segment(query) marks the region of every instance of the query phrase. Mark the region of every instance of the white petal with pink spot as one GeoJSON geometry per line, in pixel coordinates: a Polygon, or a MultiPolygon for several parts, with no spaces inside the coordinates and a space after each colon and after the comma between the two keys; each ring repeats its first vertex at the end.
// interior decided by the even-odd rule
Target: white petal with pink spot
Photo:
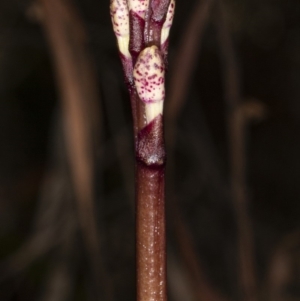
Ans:
{"type": "Polygon", "coordinates": [[[111,3],[110,8],[110,12],[114,31],[118,41],[120,51],[125,55],[128,56],[129,54],[129,49],[128,51],[129,45],[129,12],[127,2],[126,0],[112,0],[111,3]]]}
{"type": "Polygon", "coordinates": [[[145,109],[146,113],[147,123],[151,122],[157,115],[162,114],[163,108],[163,101],[165,97],[165,87],[164,83],[165,69],[162,57],[157,47],[156,46],[152,46],[144,49],[140,54],[138,58],[133,72],[134,80],[138,95],[143,102],[145,102],[145,109]]]}
{"type": "Polygon", "coordinates": [[[169,6],[168,11],[166,17],[166,19],[163,25],[161,35],[161,45],[163,45],[165,43],[169,36],[170,29],[172,25],[174,16],[175,8],[175,0],[171,0],[169,6]]]}
{"type": "Polygon", "coordinates": [[[152,46],[144,49],[140,54],[135,65],[133,74],[136,87],[138,93],[140,98],[146,103],[150,103],[162,101],[165,96],[165,90],[164,81],[165,69],[162,57],[157,47],[156,46],[152,46]]]}

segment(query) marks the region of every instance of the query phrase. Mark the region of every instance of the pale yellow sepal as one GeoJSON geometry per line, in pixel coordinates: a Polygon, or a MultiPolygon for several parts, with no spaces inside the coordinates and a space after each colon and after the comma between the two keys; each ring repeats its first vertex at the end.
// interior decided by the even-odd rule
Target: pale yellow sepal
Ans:
{"type": "Polygon", "coordinates": [[[165,97],[165,84],[164,86],[165,68],[164,63],[160,52],[156,46],[151,46],[144,49],[140,54],[135,65],[133,72],[134,81],[136,88],[138,94],[140,98],[145,104],[147,123],[151,122],[157,115],[162,114],[163,110],[163,101],[165,97]]]}
{"type": "Polygon", "coordinates": [[[113,27],[113,29],[117,38],[119,49],[121,53],[127,57],[130,56],[129,51],[129,11],[128,7],[127,2],[126,0],[112,0],[110,6],[110,11],[113,27]]]}
{"type": "Polygon", "coordinates": [[[163,45],[167,40],[169,36],[170,29],[172,25],[174,16],[175,8],[175,0],[171,0],[169,6],[168,11],[166,17],[166,19],[163,25],[161,33],[161,45],[163,45]]]}
{"type": "Polygon", "coordinates": [[[145,109],[147,124],[148,124],[160,114],[163,115],[163,106],[164,102],[163,100],[155,103],[148,103],[145,105],[145,109]]]}

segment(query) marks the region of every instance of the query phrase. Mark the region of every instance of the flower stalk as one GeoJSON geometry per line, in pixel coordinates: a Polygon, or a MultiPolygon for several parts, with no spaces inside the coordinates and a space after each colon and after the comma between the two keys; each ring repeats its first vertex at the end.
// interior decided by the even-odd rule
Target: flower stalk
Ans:
{"type": "Polygon", "coordinates": [[[136,170],[136,253],[137,275],[137,301],[167,301],[166,280],[165,206],[165,166],[166,160],[164,140],[163,115],[163,110],[165,95],[165,73],[167,58],[169,32],[172,24],[175,6],[174,0],[112,0],[110,8],[113,27],[117,40],[126,83],[130,94],[133,119],[135,148],[136,170]]]}

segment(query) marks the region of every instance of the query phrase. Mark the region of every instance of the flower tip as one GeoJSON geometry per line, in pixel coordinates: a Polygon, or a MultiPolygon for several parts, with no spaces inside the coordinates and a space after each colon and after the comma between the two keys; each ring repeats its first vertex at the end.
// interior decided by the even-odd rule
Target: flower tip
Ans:
{"type": "Polygon", "coordinates": [[[162,28],[161,37],[161,45],[163,45],[165,43],[169,36],[170,29],[172,25],[175,11],[175,0],[171,0],[169,5],[165,21],[162,28]]]}
{"type": "Polygon", "coordinates": [[[145,19],[145,15],[147,10],[149,6],[149,0],[128,0],[129,11],[130,10],[131,10],[135,12],[137,14],[143,19],[145,19]]]}

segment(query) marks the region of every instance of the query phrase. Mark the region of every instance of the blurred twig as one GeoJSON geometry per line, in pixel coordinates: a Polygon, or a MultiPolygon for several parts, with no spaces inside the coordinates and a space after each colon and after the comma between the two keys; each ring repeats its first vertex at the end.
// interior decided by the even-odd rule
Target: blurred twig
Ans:
{"type": "Polygon", "coordinates": [[[45,290],[41,291],[40,301],[62,301],[68,299],[71,293],[73,281],[76,276],[74,272],[76,265],[76,258],[78,254],[73,252],[78,225],[73,204],[73,197],[68,172],[66,156],[66,151],[62,129],[63,119],[59,111],[55,116],[52,127],[52,139],[50,139],[50,159],[48,159],[48,176],[46,176],[41,194],[35,225],[37,229],[41,228],[44,224],[55,225],[57,216],[63,215],[62,219],[64,222],[59,229],[59,233],[63,233],[63,239],[59,245],[55,250],[53,257],[53,261],[49,275],[46,279],[45,290]]]}
{"type": "MultiPolygon", "coordinates": [[[[188,275],[192,284],[194,295],[195,293],[196,300],[203,301],[224,301],[227,299],[225,297],[221,296],[215,288],[213,288],[206,278],[202,271],[202,268],[197,255],[195,246],[189,230],[186,223],[183,219],[182,215],[178,212],[173,212],[173,216],[175,219],[175,225],[176,237],[177,237],[181,255],[187,267],[189,275],[188,275]]],[[[178,210],[178,208],[173,208],[173,210],[178,210]]]]}
{"type": "Polygon", "coordinates": [[[14,276],[30,266],[36,259],[42,256],[47,253],[51,249],[59,244],[63,238],[62,235],[58,235],[58,227],[52,227],[42,230],[35,234],[24,243],[16,252],[11,255],[1,263],[0,268],[0,282],[14,276]]]}
{"type": "Polygon", "coordinates": [[[71,173],[72,182],[77,200],[79,221],[89,258],[94,281],[94,286],[97,292],[98,298],[103,294],[99,292],[101,286],[106,295],[104,300],[111,300],[112,296],[108,279],[105,274],[103,263],[101,260],[100,236],[96,221],[93,186],[94,182],[93,176],[95,163],[93,154],[94,138],[93,134],[97,133],[99,128],[99,123],[98,119],[99,113],[97,106],[98,94],[95,81],[94,73],[88,53],[86,49],[86,43],[85,30],[79,17],[75,11],[70,1],[64,0],[38,0],[42,8],[42,21],[49,43],[57,76],[57,80],[61,93],[64,127],[66,138],[66,145],[71,173]]]}
{"type": "Polygon", "coordinates": [[[186,100],[186,97],[191,79],[201,47],[204,33],[207,26],[208,21],[214,1],[215,0],[203,0],[198,2],[189,19],[186,29],[183,31],[182,38],[179,44],[180,46],[177,52],[171,72],[170,89],[168,100],[166,103],[167,107],[166,112],[166,121],[169,127],[166,137],[170,146],[174,143],[174,125],[176,125],[177,119],[186,100]]]}
{"type": "Polygon", "coordinates": [[[230,160],[230,172],[232,196],[236,212],[238,232],[238,256],[239,274],[242,293],[241,300],[253,301],[257,300],[257,290],[255,262],[253,230],[248,210],[248,202],[246,184],[246,149],[245,145],[246,139],[246,134],[245,127],[249,121],[245,119],[245,111],[240,109],[243,104],[241,102],[240,79],[240,74],[232,40],[226,19],[224,7],[222,1],[218,1],[216,23],[218,34],[218,39],[223,67],[223,71],[225,95],[225,99],[227,106],[227,119],[230,160]]]}
{"type": "Polygon", "coordinates": [[[262,299],[269,301],[295,301],[299,300],[299,291],[300,285],[299,281],[300,269],[300,230],[297,229],[286,234],[272,250],[272,254],[268,259],[269,263],[265,279],[263,282],[262,299]]]}
{"type": "MultiPolygon", "coordinates": [[[[168,157],[171,162],[168,172],[170,177],[175,173],[171,170],[174,165],[174,150],[176,127],[180,113],[184,105],[190,82],[195,64],[196,58],[199,53],[203,36],[210,14],[214,1],[212,0],[203,0],[198,3],[196,8],[193,12],[183,36],[182,40],[179,44],[180,46],[176,56],[174,67],[171,73],[172,77],[170,81],[170,95],[167,104],[166,116],[167,130],[167,139],[169,152],[168,157]]],[[[190,280],[192,283],[194,297],[197,300],[212,301],[225,300],[210,285],[203,274],[193,242],[192,238],[178,206],[178,201],[172,193],[172,203],[169,201],[170,211],[172,215],[170,220],[174,221],[173,228],[183,261],[185,262],[189,275],[190,280]]],[[[171,178],[169,182],[173,182],[171,178]]]]}
{"type": "Polygon", "coordinates": [[[196,296],[194,296],[193,291],[190,284],[189,278],[187,274],[187,270],[183,266],[181,258],[172,252],[169,247],[168,252],[168,280],[170,291],[171,298],[175,301],[183,301],[181,300],[190,301],[196,301],[196,296]]]}
{"type": "Polygon", "coordinates": [[[72,251],[75,246],[76,228],[69,223],[63,230],[65,238],[60,247],[54,256],[53,263],[47,280],[46,289],[44,290],[40,299],[42,301],[64,301],[69,299],[73,288],[75,275],[74,270],[77,268],[74,268],[76,260],[73,259],[78,255],[72,251]]]}
{"type": "Polygon", "coordinates": [[[126,192],[129,200],[134,200],[134,169],[133,150],[131,155],[130,153],[130,146],[131,148],[130,139],[130,131],[125,129],[126,122],[124,114],[125,110],[123,110],[122,105],[120,90],[116,89],[118,86],[118,82],[115,75],[109,67],[108,65],[103,68],[105,73],[103,88],[104,99],[106,100],[105,105],[107,120],[108,127],[112,134],[112,141],[120,167],[126,192]],[[126,139],[119,139],[118,132],[121,128],[123,129],[122,133],[126,135],[127,133],[126,139]]]}
{"type": "MultiPolygon", "coordinates": [[[[65,231],[60,230],[72,228],[75,232],[77,226],[75,221],[73,212],[68,204],[70,200],[69,186],[66,180],[66,173],[61,159],[53,154],[61,146],[60,141],[56,140],[54,144],[55,147],[51,149],[51,155],[55,157],[56,162],[46,174],[40,193],[39,200],[33,232],[29,238],[17,251],[2,262],[0,266],[0,281],[4,280],[17,274],[22,272],[34,262],[56,247],[61,244],[67,239],[65,231]]],[[[58,134],[56,130],[54,134],[58,134]]]]}

